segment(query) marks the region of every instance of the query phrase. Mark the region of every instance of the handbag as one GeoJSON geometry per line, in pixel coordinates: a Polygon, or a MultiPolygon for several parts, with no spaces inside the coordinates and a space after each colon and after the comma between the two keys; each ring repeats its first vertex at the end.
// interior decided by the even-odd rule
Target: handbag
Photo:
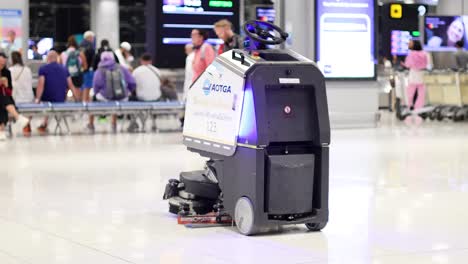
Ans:
{"type": "Polygon", "coordinates": [[[12,91],[11,89],[7,87],[2,84],[1,86],[0,84],[0,94],[4,96],[12,96],[12,91]]]}
{"type": "Polygon", "coordinates": [[[17,76],[13,79],[16,81],[20,80],[19,79],[22,75],[24,71],[25,67],[23,66],[20,73],[19,72],[18,76],[17,76]]]}
{"type": "MultiPolygon", "coordinates": [[[[12,89],[6,86],[2,83],[0,83],[0,94],[4,96],[12,96],[12,89]]],[[[2,77],[0,73],[0,78],[4,77],[3,76],[2,77]]]]}
{"type": "Polygon", "coordinates": [[[160,81],[160,83],[161,97],[157,100],[160,101],[164,101],[168,100],[171,101],[178,100],[177,91],[176,92],[176,87],[172,85],[170,81],[167,79],[162,79],[160,75],[153,69],[148,65],[147,64],[147,68],[155,74],[160,81]]]}

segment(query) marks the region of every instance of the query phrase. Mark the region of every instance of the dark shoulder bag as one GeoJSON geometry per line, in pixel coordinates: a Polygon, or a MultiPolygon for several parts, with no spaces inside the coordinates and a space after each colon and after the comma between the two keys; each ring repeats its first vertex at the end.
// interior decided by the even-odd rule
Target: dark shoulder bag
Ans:
{"type": "Polygon", "coordinates": [[[163,79],[151,66],[147,65],[147,68],[156,75],[160,82],[161,97],[157,100],[160,101],[173,101],[178,100],[178,98],[176,88],[170,81],[169,79],[165,78],[163,79]]]}

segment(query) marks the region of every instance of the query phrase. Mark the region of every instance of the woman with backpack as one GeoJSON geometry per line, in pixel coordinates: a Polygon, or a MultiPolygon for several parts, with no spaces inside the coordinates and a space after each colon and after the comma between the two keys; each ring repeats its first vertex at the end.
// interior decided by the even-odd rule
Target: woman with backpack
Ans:
{"type": "MultiPolygon", "coordinates": [[[[113,53],[106,51],[101,54],[101,60],[95,73],[93,83],[93,88],[95,96],[95,101],[103,102],[116,101],[127,101],[130,93],[134,91],[136,87],[136,82],[134,78],[131,74],[128,69],[116,63],[113,53]]],[[[117,130],[117,116],[112,114],[112,131],[114,134],[117,130]]],[[[91,114],[89,121],[88,128],[89,132],[94,132],[94,118],[91,114]]]]}
{"type": "MultiPolygon", "coordinates": [[[[75,87],[80,88],[83,83],[83,69],[87,69],[87,61],[84,52],[80,51],[76,40],[74,36],[70,36],[68,39],[66,51],[62,52],[61,57],[62,64],[65,66],[69,73],[73,83],[75,87]]],[[[76,93],[77,100],[80,101],[82,100],[82,93],[80,89],[77,89],[76,93]]]]}

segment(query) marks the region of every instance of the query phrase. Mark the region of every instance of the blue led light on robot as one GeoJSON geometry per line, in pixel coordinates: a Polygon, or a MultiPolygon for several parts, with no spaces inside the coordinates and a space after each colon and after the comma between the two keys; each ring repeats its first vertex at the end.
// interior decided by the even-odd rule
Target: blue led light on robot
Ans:
{"type": "Polygon", "coordinates": [[[240,143],[244,143],[248,144],[250,139],[251,143],[257,139],[256,117],[255,114],[255,110],[253,90],[250,85],[246,85],[244,92],[244,97],[240,123],[238,135],[238,140],[240,143]]]}

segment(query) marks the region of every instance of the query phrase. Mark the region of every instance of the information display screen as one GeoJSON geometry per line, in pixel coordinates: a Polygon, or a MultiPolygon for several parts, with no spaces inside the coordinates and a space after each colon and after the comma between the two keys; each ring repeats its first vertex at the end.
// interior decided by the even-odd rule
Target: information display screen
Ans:
{"type": "Polygon", "coordinates": [[[178,68],[184,66],[185,56],[183,46],[191,42],[191,31],[194,29],[203,29],[209,32],[209,37],[208,42],[214,46],[223,43],[215,34],[213,28],[213,24],[222,19],[226,19],[233,23],[235,32],[239,32],[239,1],[235,0],[158,0],[158,14],[162,14],[157,19],[156,24],[157,28],[156,32],[157,36],[156,64],[161,67],[178,68]]]}
{"type": "Polygon", "coordinates": [[[262,21],[273,23],[275,22],[276,12],[274,8],[274,6],[257,6],[256,9],[256,19],[262,21]]]}
{"type": "Polygon", "coordinates": [[[34,57],[33,51],[31,47],[34,45],[36,45],[38,49],[38,53],[44,58],[47,54],[54,46],[54,39],[52,38],[43,38],[36,41],[29,39],[28,44],[28,45],[30,48],[28,50],[28,59],[32,60],[34,57]]]}
{"type": "Polygon", "coordinates": [[[9,49],[10,51],[14,51],[21,50],[23,41],[22,28],[22,14],[21,10],[4,9],[0,9],[0,48],[5,49],[9,49]],[[10,32],[15,32],[15,38],[14,43],[9,43],[8,37],[10,32]]]}
{"type": "Polygon", "coordinates": [[[463,41],[465,45],[465,48],[468,48],[468,36],[467,38],[468,30],[468,16],[425,16],[425,31],[424,38],[425,50],[432,51],[452,51],[456,50],[455,45],[457,41],[463,41]]]}
{"type": "Polygon", "coordinates": [[[224,18],[233,21],[235,16],[239,14],[234,11],[236,0],[218,0],[163,0],[163,19],[162,40],[163,44],[172,45],[177,45],[191,43],[190,34],[191,30],[195,28],[204,29],[210,31],[210,37],[208,40],[209,43],[214,45],[222,43],[212,32],[213,30],[213,24],[217,21],[224,18]]]}
{"type": "Polygon", "coordinates": [[[319,67],[326,78],[343,79],[374,79],[376,71],[375,60],[375,18],[375,0],[316,0],[316,23],[317,27],[316,34],[316,60],[319,67]]]}
{"type": "Polygon", "coordinates": [[[409,43],[412,39],[411,33],[409,31],[393,30],[392,29],[391,36],[391,54],[394,55],[401,56],[405,56],[408,54],[409,50],[409,43]]]}

